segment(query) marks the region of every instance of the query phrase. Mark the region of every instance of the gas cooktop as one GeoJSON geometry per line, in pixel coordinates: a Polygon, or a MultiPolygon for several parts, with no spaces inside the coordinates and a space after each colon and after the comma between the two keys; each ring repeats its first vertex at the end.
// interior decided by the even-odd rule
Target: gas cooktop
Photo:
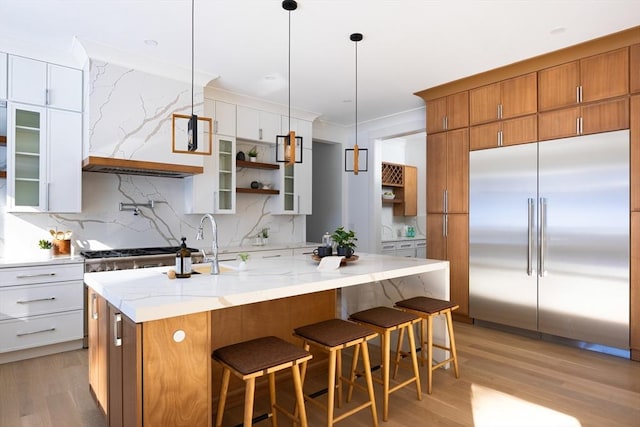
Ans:
{"type": "MultiPolygon", "coordinates": [[[[81,255],[86,259],[109,258],[142,256],[165,255],[177,253],[180,248],[179,246],[171,246],[167,247],[134,248],[122,249],[97,250],[93,251],[81,251],[81,255]]],[[[187,248],[193,253],[197,253],[199,250],[195,248],[187,248]]]]}

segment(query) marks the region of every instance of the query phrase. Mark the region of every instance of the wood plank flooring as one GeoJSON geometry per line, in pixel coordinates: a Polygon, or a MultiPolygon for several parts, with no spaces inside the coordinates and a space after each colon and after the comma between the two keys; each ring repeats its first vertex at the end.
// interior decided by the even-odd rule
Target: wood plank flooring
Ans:
{"type": "MultiPolygon", "coordinates": [[[[401,426],[548,427],[570,426],[575,427],[640,427],[640,363],[619,358],[457,322],[455,327],[460,363],[461,379],[455,379],[452,371],[437,370],[434,374],[433,394],[417,401],[414,387],[405,387],[390,396],[390,420],[379,425],[389,427],[401,426]]],[[[105,423],[89,392],[87,381],[87,350],[78,350],[45,357],[0,365],[0,427],[104,427],[105,423]]],[[[346,427],[371,425],[371,413],[364,411],[338,424],[346,427]]],[[[308,405],[310,426],[324,425],[321,411],[317,407],[308,405]]],[[[240,407],[230,407],[225,417],[225,425],[235,425],[242,417],[240,407]]],[[[279,381],[279,397],[286,402],[291,399],[289,380],[279,381]]],[[[259,392],[256,405],[258,414],[266,403],[259,392]]],[[[324,379],[313,375],[308,382],[309,386],[324,379]]],[[[279,419],[281,425],[291,425],[282,415],[279,419]]],[[[381,417],[380,402],[378,398],[378,413],[381,417]]],[[[268,420],[256,425],[270,425],[268,420]]],[[[213,385],[217,394],[218,384],[213,385]]],[[[376,384],[376,392],[382,389],[376,384]]]]}

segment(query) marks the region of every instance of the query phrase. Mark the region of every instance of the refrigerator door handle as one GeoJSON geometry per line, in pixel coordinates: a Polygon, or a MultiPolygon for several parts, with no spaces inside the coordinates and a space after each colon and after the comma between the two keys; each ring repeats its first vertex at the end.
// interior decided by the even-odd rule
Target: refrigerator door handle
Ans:
{"type": "Polygon", "coordinates": [[[534,236],[534,210],[535,210],[533,198],[528,198],[528,236],[527,259],[527,275],[530,276],[534,274],[533,267],[533,258],[534,236]]]}
{"type": "Polygon", "coordinates": [[[543,277],[546,275],[545,266],[546,227],[547,202],[546,198],[539,198],[539,210],[540,214],[539,227],[539,250],[538,273],[539,277],[543,277]]]}

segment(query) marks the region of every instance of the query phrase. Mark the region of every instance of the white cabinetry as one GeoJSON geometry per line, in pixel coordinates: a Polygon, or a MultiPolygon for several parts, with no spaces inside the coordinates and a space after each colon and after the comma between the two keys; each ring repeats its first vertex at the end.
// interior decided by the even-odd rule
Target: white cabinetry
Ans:
{"type": "Polygon", "coordinates": [[[237,131],[236,135],[238,139],[243,139],[263,142],[275,144],[276,136],[281,133],[280,120],[280,115],[275,113],[264,111],[249,107],[237,105],[237,131]]]}
{"type": "Polygon", "coordinates": [[[51,109],[9,102],[8,112],[7,175],[8,180],[7,195],[7,206],[9,211],[62,212],[81,212],[81,192],[82,120],[81,113],[51,109]]]}
{"type": "Polygon", "coordinates": [[[426,258],[426,239],[417,239],[415,240],[408,240],[388,241],[382,242],[381,249],[381,254],[403,257],[413,257],[426,258]]]}
{"type": "Polygon", "coordinates": [[[236,148],[236,140],[233,136],[215,135],[214,140],[213,155],[204,157],[204,173],[191,176],[185,178],[186,213],[197,214],[211,213],[222,214],[235,214],[236,200],[236,160],[235,156],[236,148]]]}
{"type": "Polygon", "coordinates": [[[205,102],[208,104],[205,108],[205,115],[211,114],[213,121],[213,131],[214,135],[221,135],[234,136],[236,133],[236,105],[230,103],[214,100],[207,99],[205,102]]]}
{"type": "MultiPolygon", "coordinates": [[[[73,341],[77,341],[76,347],[81,348],[83,335],[83,262],[55,264],[19,267],[0,268],[0,353],[5,354],[11,352],[73,341]]],[[[0,361],[16,360],[23,357],[18,356],[13,357],[3,356],[0,361]]]]}
{"type": "Polygon", "coordinates": [[[27,58],[10,55],[8,61],[8,96],[10,101],[18,102],[76,111],[82,111],[82,70],[61,66],[27,58]]]}
{"type": "Polygon", "coordinates": [[[0,52],[0,100],[7,100],[7,54],[0,52]]]}

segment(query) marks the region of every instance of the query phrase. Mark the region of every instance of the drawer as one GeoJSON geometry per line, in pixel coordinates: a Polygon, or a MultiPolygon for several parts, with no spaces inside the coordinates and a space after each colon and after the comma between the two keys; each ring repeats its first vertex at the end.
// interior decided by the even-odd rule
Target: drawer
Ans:
{"type": "Polygon", "coordinates": [[[381,248],[382,254],[389,255],[394,255],[395,253],[396,247],[396,243],[394,242],[383,242],[381,246],[381,248]]]}
{"type": "Polygon", "coordinates": [[[41,265],[30,267],[12,267],[0,269],[0,287],[8,286],[25,285],[40,283],[60,282],[78,280],[82,281],[84,272],[84,264],[79,263],[75,264],[41,265]]]}
{"type": "Polygon", "coordinates": [[[83,281],[67,282],[9,287],[0,288],[0,320],[61,312],[82,309],[83,305],[83,281]]]}
{"type": "Polygon", "coordinates": [[[294,256],[301,255],[306,255],[310,256],[313,255],[313,251],[318,247],[322,245],[318,244],[318,246],[310,247],[306,247],[294,248],[292,251],[294,256]]]}
{"type": "Polygon", "coordinates": [[[82,310],[50,315],[0,321],[0,353],[47,345],[79,339],[83,338],[83,317],[82,310]]]}
{"type": "Polygon", "coordinates": [[[249,252],[251,257],[255,259],[262,259],[277,258],[285,256],[292,256],[292,249],[283,249],[281,250],[273,250],[259,251],[249,252]]]}

